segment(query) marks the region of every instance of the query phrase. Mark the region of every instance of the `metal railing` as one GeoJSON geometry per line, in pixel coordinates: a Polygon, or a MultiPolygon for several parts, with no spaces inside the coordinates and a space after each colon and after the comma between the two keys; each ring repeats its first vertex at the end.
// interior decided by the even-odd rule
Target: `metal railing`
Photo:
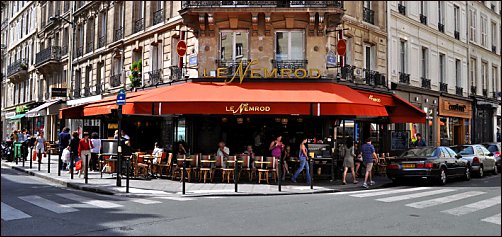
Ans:
{"type": "Polygon", "coordinates": [[[61,46],[61,56],[69,54],[68,53],[68,46],[64,45],[66,46],[61,46]]]}
{"type": "Polygon", "coordinates": [[[456,90],[456,94],[460,96],[463,96],[463,88],[462,87],[458,87],[457,85],[456,90]]]}
{"type": "Polygon", "coordinates": [[[426,16],[422,14],[420,14],[420,22],[423,24],[427,24],[427,16],[426,16]]]}
{"type": "Polygon", "coordinates": [[[399,75],[399,82],[405,84],[409,85],[410,83],[410,74],[400,72],[399,75]]]}
{"type": "Polygon", "coordinates": [[[79,98],[81,97],[80,92],[81,91],[80,87],[76,87],[73,91],[73,98],[79,98]]]}
{"type": "Polygon", "coordinates": [[[59,46],[52,46],[42,50],[38,53],[36,55],[35,61],[35,65],[39,65],[49,61],[52,60],[58,60],[58,62],[61,58],[61,47],[59,46]]]}
{"type": "Polygon", "coordinates": [[[431,80],[423,77],[421,77],[421,82],[422,82],[421,84],[422,88],[431,89],[431,80]]]}
{"type": "Polygon", "coordinates": [[[145,80],[145,86],[155,86],[161,83],[162,77],[161,78],[162,70],[163,69],[156,69],[158,70],[154,70],[146,73],[150,74],[149,75],[149,78],[145,80]]]}
{"type": "Polygon", "coordinates": [[[144,18],[139,18],[141,19],[137,19],[135,22],[134,27],[134,33],[136,33],[144,29],[144,18]]]}
{"type": "Polygon", "coordinates": [[[2,30],[8,26],[8,20],[3,20],[1,23],[1,30],[2,30]]]}
{"type": "Polygon", "coordinates": [[[367,70],[369,69],[363,69],[364,71],[365,78],[365,82],[367,85],[374,86],[386,86],[386,83],[385,76],[381,74],[377,71],[367,70]]]}
{"type": "Polygon", "coordinates": [[[341,79],[347,80],[348,81],[353,82],[355,78],[354,74],[354,70],[357,68],[355,66],[347,65],[345,65],[345,66],[341,68],[341,79]]]}
{"type": "Polygon", "coordinates": [[[456,31],[455,29],[454,34],[455,39],[459,40],[460,39],[460,35],[459,31],[456,31]]]}
{"type": "Polygon", "coordinates": [[[443,92],[448,92],[448,84],[446,83],[441,82],[440,85],[440,91],[443,92]]]}
{"type": "Polygon", "coordinates": [[[27,70],[28,68],[27,60],[23,58],[24,59],[19,59],[12,63],[13,64],[8,65],[7,70],[7,76],[10,76],[14,74],[23,70],[27,70]]]}
{"type": "Polygon", "coordinates": [[[230,61],[218,60],[216,61],[217,63],[219,68],[227,68],[227,73],[231,75],[232,75],[235,73],[239,66],[242,61],[243,71],[244,71],[250,61],[249,60],[235,61],[230,61]]]}
{"type": "Polygon", "coordinates": [[[496,47],[497,49],[496,45],[492,45],[492,49],[491,47],[493,53],[496,53],[496,47]]]}
{"type": "Polygon", "coordinates": [[[70,1],[64,1],[64,13],[68,12],[70,9],[70,1]]]}
{"type": "Polygon", "coordinates": [[[81,46],[77,48],[76,57],[80,57],[83,56],[83,46],[81,46]]]}
{"type": "Polygon", "coordinates": [[[164,9],[160,9],[156,11],[155,10],[153,17],[153,25],[155,25],[163,22],[164,20],[164,9]]]}
{"type": "Polygon", "coordinates": [[[103,35],[99,37],[98,40],[98,48],[101,48],[105,46],[106,44],[106,35],[103,35]]]}
{"type": "Polygon", "coordinates": [[[90,89],[92,88],[89,87],[84,87],[84,97],[87,97],[91,95],[90,89]]]}
{"type": "Polygon", "coordinates": [[[484,97],[488,97],[488,90],[487,89],[483,89],[482,92],[482,93],[484,97]]]}
{"type": "Polygon", "coordinates": [[[406,15],[406,6],[402,5],[403,4],[398,4],[398,10],[400,14],[405,15],[406,15]]]}
{"type": "Polygon", "coordinates": [[[114,41],[117,41],[123,39],[123,29],[125,28],[121,27],[115,30],[114,38],[114,41]]]}
{"type": "Polygon", "coordinates": [[[182,9],[189,8],[217,7],[271,7],[332,7],[343,8],[343,1],[288,1],[280,0],[278,1],[183,1],[182,9]]]}
{"type": "Polygon", "coordinates": [[[439,22],[438,25],[438,30],[443,33],[444,33],[444,24],[443,24],[439,22]]]}
{"type": "Polygon", "coordinates": [[[290,69],[295,70],[301,68],[306,68],[306,66],[308,62],[308,60],[272,60],[273,67],[278,69],[279,72],[281,68],[282,69],[290,69]]]}
{"type": "Polygon", "coordinates": [[[363,19],[366,23],[367,22],[371,24],[374,24],[374,11],[370,9],[366,8],[363,8],[363,19]]]}
{"type": "Polygon", "coordinates": [[[95,92],[94,90],[93,95],[100,95],[103,90],[104,84],[105,83],[97,83],[95,86],[95,92]]]}
{"type": "Polygon", "coordinates": [[[174,81],[182,79],[182,73],[181,69],[177,66],[171,66],[169,67],[170,71],[170,80],[173,81],[174,81]]]}
{"type": "Polygon", "coordinates": [[[471,86],[471,95],[476,95],[477,93],[477,87],[475,86],[471,86]]]}
{"type": "Polygon", "coordinates": [[[91,52],[94,50],[94,41],[89,41],[86,46],[86,53],[90,53],[91,52]]]}
{"type": "Polygon", "coordinates": [[[110,78],[110,86],[113,87],[117,87],[121,85],[121,73],[115,75],[112,75],[110,78]]]}

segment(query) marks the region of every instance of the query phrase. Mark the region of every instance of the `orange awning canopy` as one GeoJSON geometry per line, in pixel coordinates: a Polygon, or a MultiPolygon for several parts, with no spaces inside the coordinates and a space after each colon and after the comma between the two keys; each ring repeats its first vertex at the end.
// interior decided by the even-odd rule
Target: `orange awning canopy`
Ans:
{"type": "Polygon", "coordinates": [[[389,95],[378,93],[363,91],[358,91],[367,97],[371,101],[379,103],[385,106],[389,115],[390,123],[425,123],[426,119],[426,114],[424,111],[405,100],[395,94],[389,95]]]}
{"type": "Polygon", "coordinates": [[[127,101],[135,104],[134,110],[150,111],[154,114],[274,114],[312,115],[316,116],[329,115],[363,116],[374,117],[388,115],[383,105],[371,101],[356,91],[344,85],[329,83],[320,83],[258,82],[239,84],[231,84],[207,82],[189,82],[155,89],[133,98],[127,101]]]}

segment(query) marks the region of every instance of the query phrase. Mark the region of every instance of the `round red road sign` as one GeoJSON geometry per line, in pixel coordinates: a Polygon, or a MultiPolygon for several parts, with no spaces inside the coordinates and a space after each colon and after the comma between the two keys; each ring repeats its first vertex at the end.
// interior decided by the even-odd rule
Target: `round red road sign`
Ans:
{"type": "Polygon", "coordinates": [[[342,39],[338,41],[337,46],[337,51],[338,55],[344,56],[346,53],[346,40],[344,39],[342,39]]]}
{"type": "Polygon", "coordinates": [[[177,43],[176,50],[177,54],[181,57],[183,57],[186,53],[187,49],[187,45],[186,45],[185,41],[180,41],[177,43]]]}

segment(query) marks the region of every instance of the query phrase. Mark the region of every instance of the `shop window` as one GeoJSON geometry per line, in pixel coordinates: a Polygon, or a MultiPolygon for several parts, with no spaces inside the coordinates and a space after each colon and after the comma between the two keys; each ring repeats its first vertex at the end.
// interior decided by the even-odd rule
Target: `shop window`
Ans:
{"type": "Polygon", "coordinates": [[[220,61],[230,62],[235,61],[247,60],[248,48],[248,31],[224,31],[220,33],[220,61]]]}

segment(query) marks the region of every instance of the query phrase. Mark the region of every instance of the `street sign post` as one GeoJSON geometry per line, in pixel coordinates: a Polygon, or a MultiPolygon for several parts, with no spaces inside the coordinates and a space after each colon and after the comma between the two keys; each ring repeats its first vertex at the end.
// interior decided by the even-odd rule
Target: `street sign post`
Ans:
{"type": "Polygon", "coordinates": [[[328,66],[336,66],[336,56],[333,51],[329,51],[327,55],[326,62],[328,66]]]}
{"type": "Polygon", "coordinates": [[[116,182],[117,187],[121,187],[121,168],[122,170],[121,161],[121,154],[122,150],[121,143],[121,134],[122,130],[121,129],[122,111],[122,107],[126,102],[126,96],[125,92],[122,88],[118,93],[116,103],[118,106],[118,129],[119,133],[117,139],[118,139],[117,160],[117,184],[116,182]]]}

